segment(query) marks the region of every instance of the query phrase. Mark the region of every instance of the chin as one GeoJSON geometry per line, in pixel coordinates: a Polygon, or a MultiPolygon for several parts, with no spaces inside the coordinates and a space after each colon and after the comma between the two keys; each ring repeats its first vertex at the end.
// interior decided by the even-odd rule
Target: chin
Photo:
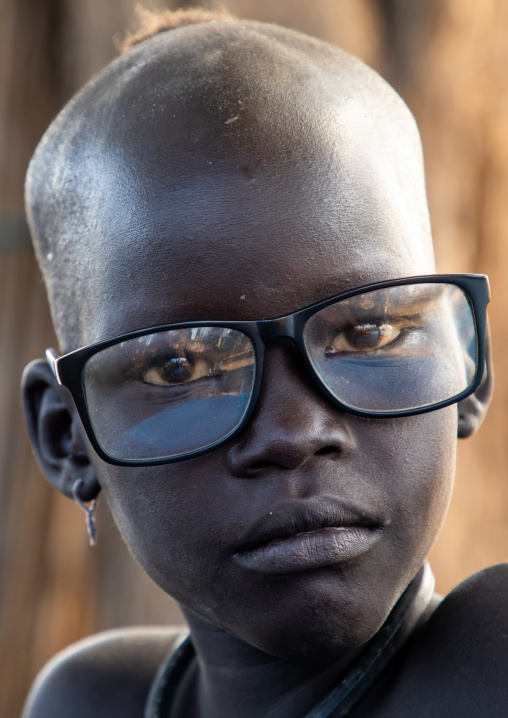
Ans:
{"type": "Polygon", "coordinates": [[[360,586],[346,588],[338,579],[331,584],[329,575],[315,577],[303,587],[296,588],[281,582],[280,590],[274,591],[256,606],[252,603],[241,612],[240,620],[232,624],[230,618],[220,622],[223,629],[264,652],[279,658],[298,660],[323,658],[328,659],[357,651],[373,637],[382,626],[398,597],[390,592],[384,595],[382,591],[362,591],[360,586]]]}
{"type": "Polygon", "coordinates": [[[364,618],[354,622],[343,616],[313,616],[311,620],[301,623],[287,622],[270,630],[253,631],[237,636],[259,649],[268,654],[281,659],[292,660],[322,659],[328,662],[332,659],[354,653],[363,647],[377,632],[384,622],[384,616],[375,622],[369,621],[368,625],[364,618]]]}

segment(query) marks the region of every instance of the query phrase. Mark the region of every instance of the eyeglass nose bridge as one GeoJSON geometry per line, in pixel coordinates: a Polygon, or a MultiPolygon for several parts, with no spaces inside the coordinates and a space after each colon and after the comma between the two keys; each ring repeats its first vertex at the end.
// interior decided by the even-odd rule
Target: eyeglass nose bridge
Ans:
{"type": "Polygon", "coordinates": [[[294,340],[295,336],[295,315],[290,315],[288,316],[270,320],[263,320],[258,323],[258,328],[261,338],[265,345],[270,341],[279,338],[289,338],[294,340]]]}

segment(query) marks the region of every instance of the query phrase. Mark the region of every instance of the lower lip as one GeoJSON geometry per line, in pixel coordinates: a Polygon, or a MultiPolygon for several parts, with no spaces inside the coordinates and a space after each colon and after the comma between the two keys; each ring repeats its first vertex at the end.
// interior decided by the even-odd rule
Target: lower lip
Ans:
{"type": "Polygon", "coordinates": [[[381,530],[373,528],[345,526],[346,527],[330,527],[298,534],[282,539],[276,539],[252,549],[236,554],[235,560],[245,568],[259,572],[268,573],[291,573],[334,565],[355,559],[370,550],[380,537],[381,530]]]}

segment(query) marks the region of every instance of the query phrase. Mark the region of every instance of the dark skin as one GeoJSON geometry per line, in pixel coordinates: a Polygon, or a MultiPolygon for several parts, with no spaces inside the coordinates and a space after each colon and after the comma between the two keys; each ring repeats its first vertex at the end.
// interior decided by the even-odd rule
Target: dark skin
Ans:
{"type": "MultiPolygon", "coordinates": [[[[217,718],[224,716],[296,718],[305,715],[341,678],[379,628],[425,558],[443,522],[453,485],[456,437],[470,435],[481,421],[490,396],[490,371],[475,397],[437,412],[401,419],[370,420],[341,412],[320,393],[291,342],[278,339],[267,346],[261,394],[254,416],[242,433],[228,444],[195,459],[156,467],[117,467],[102,462],[90,447],[69,395],[58,386],[44,361],[32,364],[24,375],[25,404],[30,434],[41,468],[56,487],[68,496],[77,477],[84,479],[84,497],[93,498],[101,488],[128,545],[148,574],[183,606],[198,656],[180,688],[172,718],[217,718]],[[357,560],[280,576],[251,572],[234,559],[243,541],[256,522],[302,509],[314,516],[327,504],[353,507],[377,518],[381,538],[357,560]]],[[[132,109],[133,97],[159,97],[160,58],[148,65],[153,81],[148,89],[144,73],[123,88],[106,117],[99,109],[92,137],[82,136],[82,157],[96,154],[109,182],[94,215],[94,233],[87,248],[74,256],[84,280],[76,291],[88,310],[60,329],[64,347],[75,341],[65,330],[79,327],[79,343],[86,344],[144,327],[173,322],[212,319],[256,319],[281,316],[342,291],[371,282],[434,272],[418,142],[406,109],[381,85],[344,103],[358,68],[349,68],[331,96],[327,82],[316,80],[313,53],[302,60],[298,37],[287,32],[286,47],[299,49],[296,77],[282,71],[268,111],[266,101],[273,79],[248,94],[248,133],[237,119],[231,135],[222,110],[248,81],[249,71],[262,78],[263,64],[273,60],[263,37],[244,42],[238,68],[242,83],[216,65],[209,106],[204,108],[190,78],[180,108],[171,97],[149,121],[132,109]],[[363,121],[366,102],[377,117],[363,121]],[[304,73],[314,79],[302,88],[304,73]],[[288,98],[294,114],[285,117],[288,98]]],[[[115,636],[77,648],[58,662],[34,692],[25,716],[140,716],[152,675],[173,638],[169,631],[156,634],[115,636]]],[[[496,636],[508,622],[499,608],[508,580],[503,569],[481,578],[470,592],[446,599],[423,632],[409,644],[404,663],[395,663],[377,695],[357,708],[355,716],[407,715],[410,697],[413,714],[438,689],[441,715],[452,716],[450,687],[423,668],[450,652],[450,674],[464,662],[462,631],[480,602],[496,636]]],[[[491,647],[478,629],[470,656],[479,662],[483,651],[506,671],[506,652],[491,647]]],[[[493,715],[499,697],[496,689],[479,691],[487,715],[493,715]]],[[[83,230],[75,214],[60,222],[69,236],[83,230]]],[[[229,26],[221,40],[228,52],[234,53],[229,26]]],[[[186,29],[204,43],[204,29],[186,29]]],[[[53,307],[62,289],[50,285],[53,307]]],[[[36,169],[29,194],[36,196],[36,169]]],[[[139,49],[143,58],[154,49],[139,49]]]]}

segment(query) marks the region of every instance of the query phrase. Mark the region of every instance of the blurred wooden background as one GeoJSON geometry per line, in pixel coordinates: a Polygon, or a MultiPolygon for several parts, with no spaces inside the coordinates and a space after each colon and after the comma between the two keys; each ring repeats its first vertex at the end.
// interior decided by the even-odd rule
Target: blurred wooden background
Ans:
{"type": "MultiPolygon", "coordinates": [[[[99,545],[89,550],[81,510],[52,492],[41,478],[30,453],[20,414],[18,385],[23,366],[54,342],[44,294],[23,220],[23,179],[29,157],[48,123],[66,100],[116,54],[111,37],[132,25],[134,0],[0,0],[0,613],[0,717],[17,717],[29,684],[40,667],[57,650],[93,631],[124,624],[180,621],[176,607],[141,573],[122,545],[105,507],[100,507],[99,545]]],[[[479,271],[490,274],[494,298],[490,311],[497,371],[495,399],[486,425],[477,437],[460,445],[456,488],[450,515],[431,557],[440,591],[446,592],[464,577],[491,563],[508,560],[508,423],[504,418],[508,389],[506,353],[508,342],[508,3],[501,0],[252,0],[223,0],[220,4],[243,17],[278,22],[326,39],[357,55],[380,71],[400,92],[417,117],[422,132],[439,272],[479,271]]]]}

